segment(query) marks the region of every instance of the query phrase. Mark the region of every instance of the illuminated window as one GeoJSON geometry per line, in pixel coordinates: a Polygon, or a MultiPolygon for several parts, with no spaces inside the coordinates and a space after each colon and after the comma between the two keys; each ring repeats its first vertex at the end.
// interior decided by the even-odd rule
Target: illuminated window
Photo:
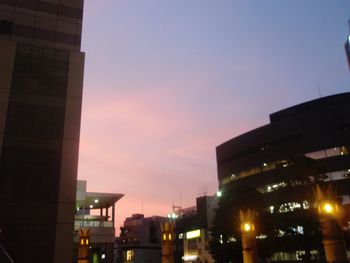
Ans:
{"type": "Polygon", "coordinates": [[[288,185],[284,182],[278,182],[280,183],[271,184],[273,185],[268,185],[266,186],[266,190],[264,189],[261,190],[264,192],[272,192],[278,190],[287,186],[288,185]]]}
{"type": "Polygon", "coordinates": [[[189,239],[200,237],[200,230],[198,229],[196,230],[187,232],[186,234],[186,238],[189,239]]]}
{"type": "Polygon", "coordinates": [[[84,239],[80,239],[80,245],[84,245],[84,239]]]}
{"type": "Polygon", "coordinates": [[[132,261],[134,258],[134,251],[132,250],[127,250],[126,260],[128,261],[132,261]]]}
{"type": "Polygon", "coordinates": [[[166,240],[166,234],[163,234],[163,240],[166,240]]]}
{"type": "Polygon", "coordinates": [[[320,159],[332,157],[334,156],[345,155],[349,154],[348,149],[344,146],[339,146],[341,147],[336,147],[322,150],[305,154],[305,156],[306,156],[313,159],[320,159]]]}
{"type": "Polygon", "coordinates": [[[168,236],[169,241],[170,240],[172,240],[172,235],[170,233],[168,236]]]}
{"type": "Polygon", "coordinates": [[[89,239],[86,239],[85,242],[86,245],[89,245],[89,239]]]}

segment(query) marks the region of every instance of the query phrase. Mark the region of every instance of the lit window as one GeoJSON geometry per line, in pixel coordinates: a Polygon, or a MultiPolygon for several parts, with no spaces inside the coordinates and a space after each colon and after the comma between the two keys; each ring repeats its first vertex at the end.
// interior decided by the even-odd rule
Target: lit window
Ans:
{"type": "Polygon", "coordinates": [[[168,236],[169,241],[170,240],[172,240],[172,235],[170,233],[168,236]]]}
{"type": "Polygon", "coordinates": [[[80,245],[84,245],[84,239],[80,239],[80,245]]]}
{"type": "Polygon", "coordinates": [[[128,261],[132,261],[134,258],[134,251],[132,250],[127,250],[127,255],[126,260],[128,261]]]}
{"type": "Polygon", "coordinates": [[[198,229],[196,230],[187,232],[186,234],[186,238],[189,239],[200,237],[200,230],[198,229]]]}
{"type": "Polygon", "coordinates": [[[163,240],[166,240],[166,234],[163,234],[163,240]]]}
{"type": "Polygon", "coordinates": [[[86,239],[85,242],[86,245],[89,245],[89,239],[86,239]]]}

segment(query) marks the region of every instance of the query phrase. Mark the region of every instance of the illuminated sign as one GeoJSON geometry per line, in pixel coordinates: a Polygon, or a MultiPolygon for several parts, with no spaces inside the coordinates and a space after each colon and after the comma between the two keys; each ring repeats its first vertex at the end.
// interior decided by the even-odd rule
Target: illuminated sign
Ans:
{"type": "Polygon", "coordinates": [[[190,239],[200,237],[200,230],[198,229],[196,230],[190,231],[186,233],[186,239],[190,239]]]}
{"type": "Polygon", "coordinates": [[[185,255],[184,257],[183,255],[183,260],[186,261],[193,261],[197,259],[198,257],[198,255],[185,255]]]}

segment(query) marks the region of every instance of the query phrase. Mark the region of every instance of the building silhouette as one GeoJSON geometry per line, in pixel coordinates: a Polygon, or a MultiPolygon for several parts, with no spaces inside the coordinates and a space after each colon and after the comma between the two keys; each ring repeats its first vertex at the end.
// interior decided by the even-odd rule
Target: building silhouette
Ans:
{"type": "Polygon", "coordinates": [[[15,262],[72,262],[74,211],[76,187],[83,75],[84,55],[80,50],[83,8],[83,0],[0,0],[0,212],[0,227],[1,231],[0,242],[15,262]]]}
{"type": "Polygon", "coordinates": [[[265,224],[270,228],[269,233],[259,233],[259,239],[270,239],[271,260],[292,260],[323,259],[322,237],[317,226],[317,214],[315,207],[315,198],[313,190],[316,184],[325,187],[329,184],[333,186],[346,216],[343,220],[343,226],[349,225],[350,179],[350,93],[344,93],[314,100],[279,111],[270,115],[270,123],[266,125],[243,134],[220,145],[216,148],[219,184],[224,198],[226,189],[254,189],[262,194],[265,204],[264,210],[268,218],[265,224]]]}
{"type": "Polygon", "coordinates": [[[161,237],[161,223],[165,223],[167,218],[158,216],[146,217],[142,214],[133,214],[132,216],[126,218],[123,225],[120,229],[120,236],[116,238],[115,251],[117,263],[135,262],[136,263],[146,262],[161,263],[162,261],[162,251],[161,246],[162,242],[161,237]]]}
{"type": "Polygon", "coordinates": [[[175,229],[176,235],[175,242],[176,246],[175,251],[175,263],[186,262],[190,263],[201,262],[213,263],[214,261],[210,254],[209,247],[210,235],[210,231],[213,225],[213,221],[215,213],[215,209],[217,206],[217,196],[205,196],[196,197],[196,206],[177,210],[172,213],[175,215],[175,229]]]}

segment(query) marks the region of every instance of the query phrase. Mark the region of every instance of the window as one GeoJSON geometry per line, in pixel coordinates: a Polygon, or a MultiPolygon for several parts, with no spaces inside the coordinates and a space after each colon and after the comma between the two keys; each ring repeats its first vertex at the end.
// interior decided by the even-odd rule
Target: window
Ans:
{"type": "Polygon", "coordinates": [[[7,35],[11,35],[12,31],[13,22],[8,21],[4,20],[0,20],[0,34],[7,35]]]}
{"type": "Polygon", "coordinates": [[[132,261],[134,258],[134,251],[132,250],[127,250],[126,256],[126,260],[128,261],[132,261]]]}

